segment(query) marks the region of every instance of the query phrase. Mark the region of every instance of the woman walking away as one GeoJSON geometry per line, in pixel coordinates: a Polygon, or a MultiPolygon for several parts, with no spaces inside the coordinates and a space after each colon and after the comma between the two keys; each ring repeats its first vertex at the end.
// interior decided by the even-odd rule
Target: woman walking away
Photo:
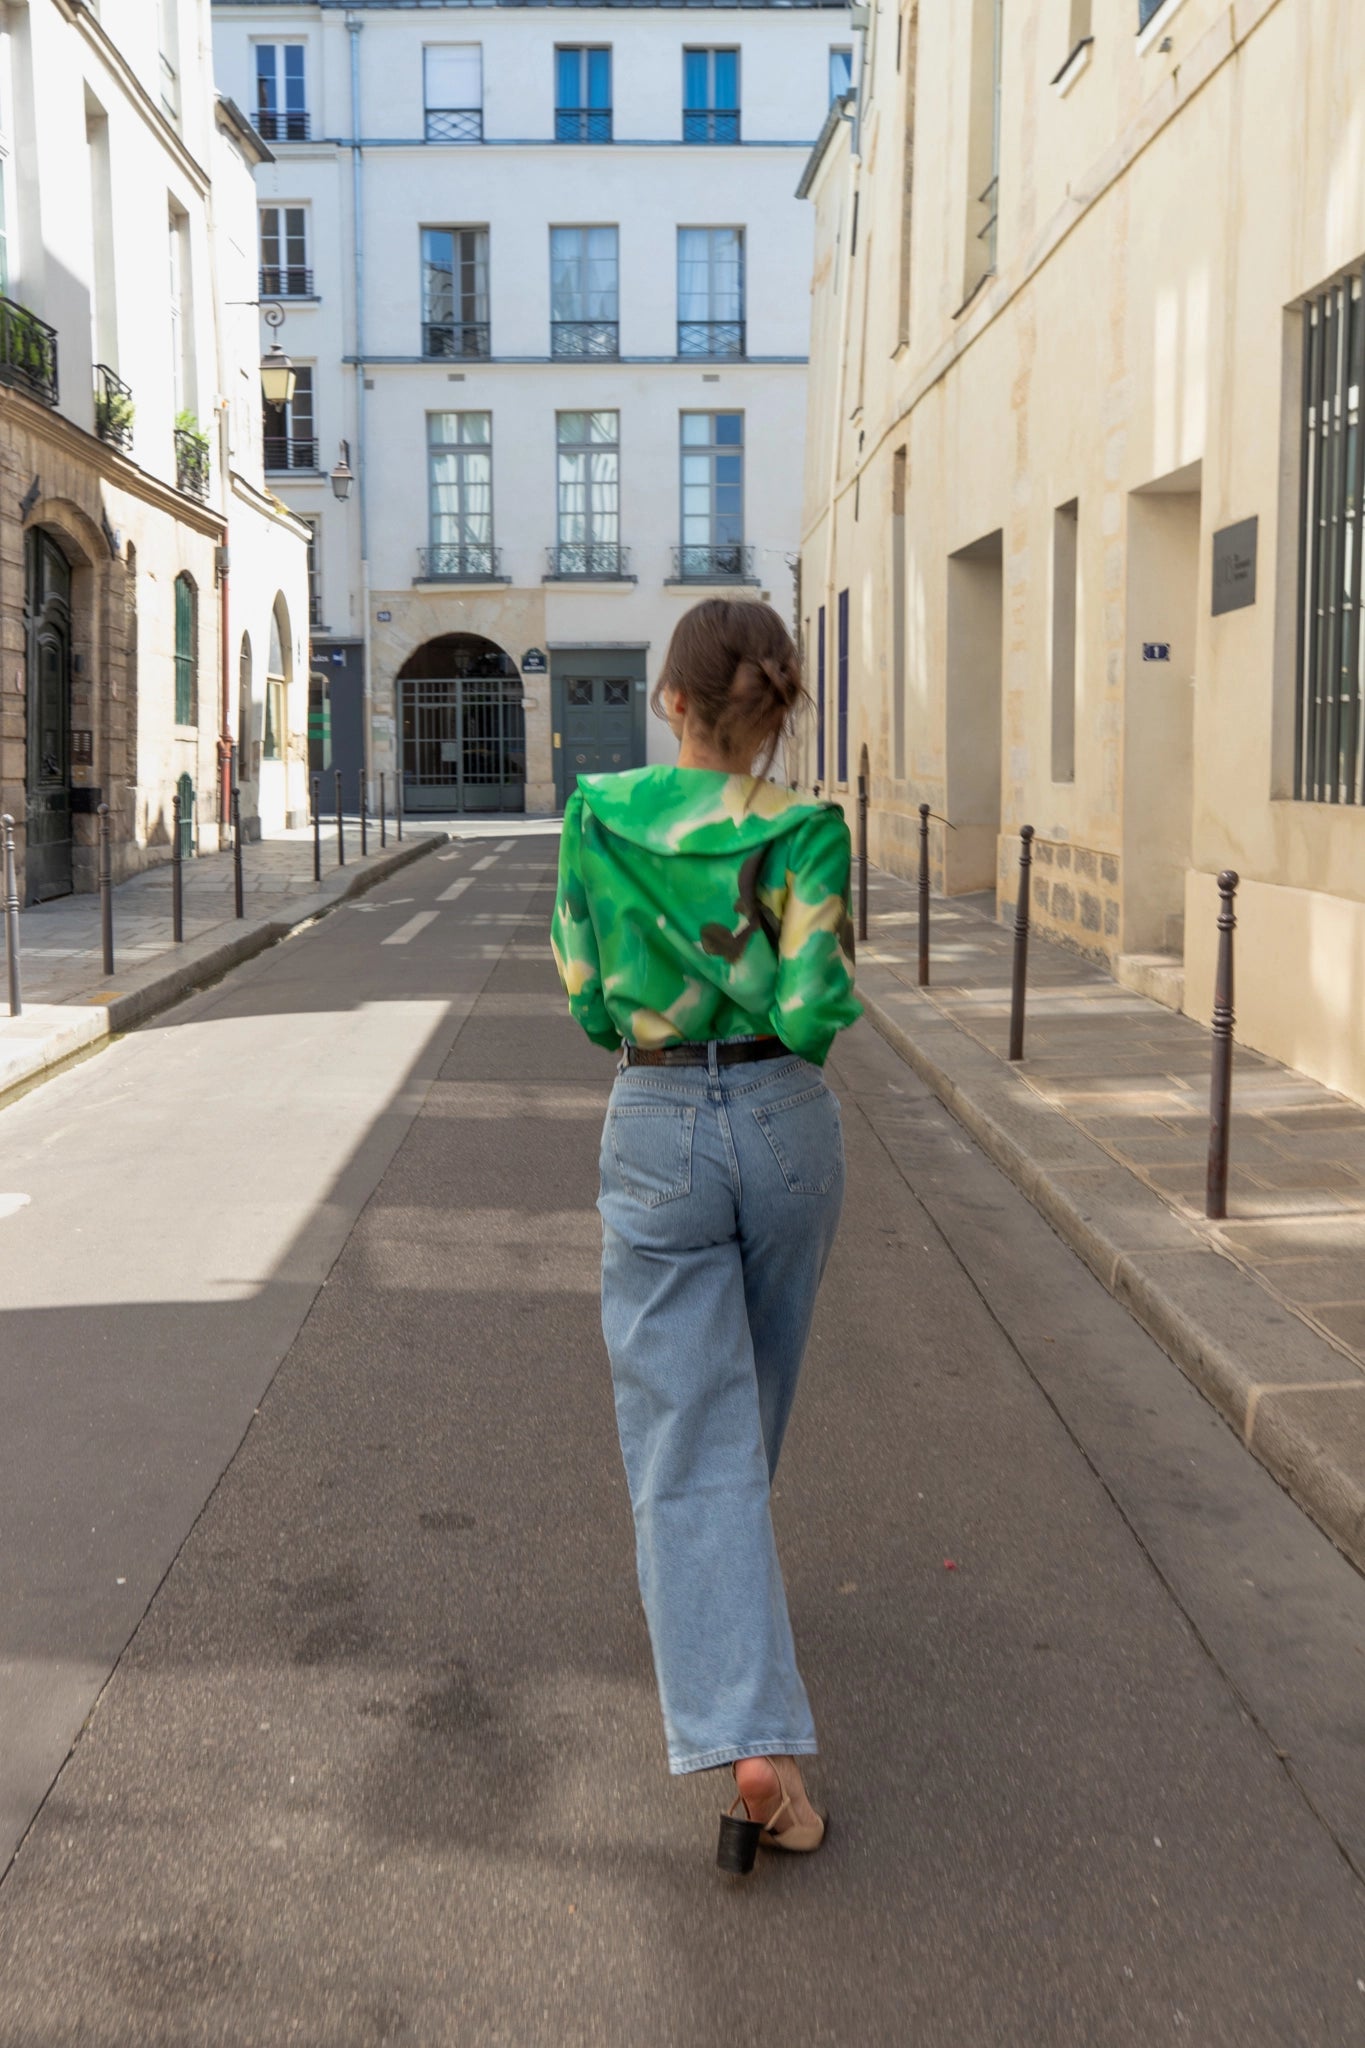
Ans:
{"type": "Polygon", "coordinates": [[[797,1670],[768,1496],[843,1198],[844,1166],[838,1106],[819,1072],[835,1034],[862,1013],[852,991],[848,829],[838,808],[802,800],[764,778],[804,696],[796,650],[779,616],[764,604],[711,599],[678,622],[653,699],[680,742],[679,765],[584,777],[566,805],[552,943],[572,1013],[595,1043],[621,1052],[601,1145],[602,1316],[637,1535],[637,1560],[673,1774],[732,1766],[736,1796],[721,1823],[719,1865],[734,1872],[751,1870],[757,1846],[805,1852],[820,1846],[826,1823],[809,1803],[798,1760],[817,1749],[811,1710],[797,1670]]]}

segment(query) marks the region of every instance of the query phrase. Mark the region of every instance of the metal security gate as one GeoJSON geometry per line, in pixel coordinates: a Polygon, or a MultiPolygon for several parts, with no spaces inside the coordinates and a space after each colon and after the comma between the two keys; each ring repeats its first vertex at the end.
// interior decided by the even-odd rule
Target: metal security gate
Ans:
{"type": "Polygon", "coordinates": [[[28,661],[26,831],[26,902],[34,904],[73,892],[70,708],[71,678],[71,571],[63,553],[46,534],[36,530],[27,537],[27,657],[28,661]]]}
{"type": "Polygon", "coordinates": [[[526,763],[525,727],[521,677],[401,678],[399,682],[404,803],[408,811],[457,813],[524,811],[526,763]]]}

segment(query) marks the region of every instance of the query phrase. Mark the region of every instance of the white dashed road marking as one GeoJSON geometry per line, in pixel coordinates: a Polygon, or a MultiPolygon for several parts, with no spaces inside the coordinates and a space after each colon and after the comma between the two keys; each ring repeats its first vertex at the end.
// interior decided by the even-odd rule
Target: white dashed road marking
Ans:
{"type": "Polygon", "coordinates": [[[495,864],[495,855],[491,854],[485,856],[473,864],[473,872],[485,870],[495,864]]]}
{"type": "Polygon", "coordinates": [[[437,919],[438,913],[434,910],[417,913],[381,942],[386,945],[405,944],[409,942],[422,930],[437,919]]]}
{"type": "Polygon", "coordinates": [[[494,850],[497,853],[502,853],[510,850],[515,846],[515,841],[511,839],[504,839],[498,843],[494,850]]]}
{"type": "Polygon", "coordinates": [[[440,902],[448,902],[457,899],[471,884],[472,877],[465,877],[455,881],[439,894],[436,900],[440,902]]]}

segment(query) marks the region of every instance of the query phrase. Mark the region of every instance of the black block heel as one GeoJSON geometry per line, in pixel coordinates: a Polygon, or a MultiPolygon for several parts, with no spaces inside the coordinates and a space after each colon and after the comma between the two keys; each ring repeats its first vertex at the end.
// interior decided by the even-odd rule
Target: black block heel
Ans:
{"type": "Polygon", "coordinates": [[[717,1867],[724,1872],[737,1875],[748,1875],[753,1869],[760,1837],[763,1831],[761,1824],[745,1818],[738,1818],[732,1812],[721,1814],[717,1852],[717,1867]]]}

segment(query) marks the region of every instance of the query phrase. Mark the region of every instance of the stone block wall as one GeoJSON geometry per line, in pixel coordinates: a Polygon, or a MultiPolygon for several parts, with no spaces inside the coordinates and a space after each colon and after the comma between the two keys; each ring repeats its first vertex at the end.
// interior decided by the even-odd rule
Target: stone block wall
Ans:
{"type": "MultiPolygon", "coordinates": [[[[1109,966],[1120,949],[1120,863],[1117,855],[1038,836],[1034,841],[1031,893],[1031,926],[1050,939],[1056,939],[1089,958],[1109,966]]],[[[1001,921],[1013,920],[1017,900],[1020,842],[1016,834],[1004,834],[999,841],[998,901],[1001,921]]]]}

